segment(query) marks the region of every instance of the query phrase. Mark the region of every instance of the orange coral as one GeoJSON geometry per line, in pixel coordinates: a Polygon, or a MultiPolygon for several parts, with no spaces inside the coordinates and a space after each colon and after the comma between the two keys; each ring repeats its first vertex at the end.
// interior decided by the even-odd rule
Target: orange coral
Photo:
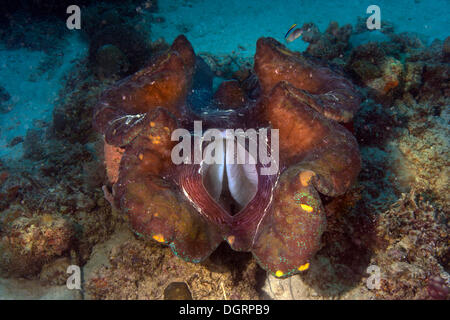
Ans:
{"type": "Polygon", "coordinates": [[[388,81],[386,82],[384,88],[384,93],[386,93],[392,89],[396,88],[399,84],[399,81],[396,79],[392,79],[394,80],[388,81]]]}

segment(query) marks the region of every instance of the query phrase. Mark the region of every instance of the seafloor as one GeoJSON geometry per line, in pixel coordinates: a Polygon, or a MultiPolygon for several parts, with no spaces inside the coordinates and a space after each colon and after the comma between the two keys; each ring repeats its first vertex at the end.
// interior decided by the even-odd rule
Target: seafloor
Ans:
{"type": "Polygon", "coordinates": [[[448,299],[450,275],[449,226],[450,38],[448,32],[450,3],[446,0],[377,1],[382,11],[381,30],[368,31],[365,23],[368,1],[343,2],[339,1],[218,1],[199,0],[147,1],[127,0],[118,4],[111,1],[81,1],[82,30],[68,30],[65,25],[67,1],[34,1],[30,5],[7,4],[1,15],[0,52],[0,299],[161,299],[173,297],[174,292],[185,298],[202,299],[448,299]],[[175,257],[167,246],[141,240],[129,230],[126,218],[105,200],[102,187],[107,180],[102,155],[102,137],[91,128],[93,108],[103,90],[117,81],[143,68],[151,56],[166,49],[178,34],[184,34],[215,75],[214,84],[231,79],[239,80],[252,69],[256,39],[268,35],[280,41],[292,23],[309,24],[311,32],[287,45],[290,50],[301,51],[349,77],[363,97],[363,103],[353,122],[353,133],[358,141],[362,159],[362,170],[355,185],[343,196],[324,199],[328,225],[322,239],[323,245],[306,272],[282,280],[266,274],[249,253],[237,253],[223,243],[204,263],[192,264],[175,257]],[[67,269],[68,265],[82,266],[82,290],[67,290],[67,269]],[[369,288],[367,267],[377,265],[381,273],[380,288],[369,288]]]}

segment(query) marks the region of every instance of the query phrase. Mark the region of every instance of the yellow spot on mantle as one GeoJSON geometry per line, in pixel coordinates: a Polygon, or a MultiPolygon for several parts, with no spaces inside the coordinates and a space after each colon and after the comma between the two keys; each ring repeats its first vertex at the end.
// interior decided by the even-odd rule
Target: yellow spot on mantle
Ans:
{"type": "Polygon", "coordinates": [[[228,237],[227,240],[230,245],[234,245],[233,244],[235,240],[235,236],[232,235],[228,237]]]}
{"type": "Polygon", "coordinates": [[[154,127],[155,126],[155,122],[151,121],[150,123],[150,127],[154,127]]]}
{"type": "Polygon", "coordinates": [[[277,270],[279,271],[276,271],[275,276],[277,277],[281,277],[285,274],[280,270],[277,270]]]}
{"type": "Polygon", "coordinates": [[[310,265],[310,263],[308,262],[302,265],[297,269],[300,271],[304,271],[308,269],[310,265]]]}
{"type": "Polygon", "coordinates": [[[142,153],[139,154],[139,159],[142,161],[144,157],[142,153]]]}
{"type": "Polygon", "coordinates": [[[311,206],[304,204],[302,204],[300,205],[302,209],[310,213],[314,210],[313,209],[311,206]]]}
{"type": "Polygon", "coordinates": [[[153,239],[160,243],[165,241],[165,240],[162,234],[157,234],[153,236],[153,239]]]}
{"type": "Polygon", "coordinates": [[[309,171],[303,171],[299,174],[299,178],[301,185],[305,187],[308,186],[311,179],[315,174],[314,172],[307,170],[309,171]]]}
{"type": "Polygon", "coordinates": [[[160,144],[161,142],[161,136],[155,136],[149,135],[148,137],[154,145],[155,144],[160,144]]]}

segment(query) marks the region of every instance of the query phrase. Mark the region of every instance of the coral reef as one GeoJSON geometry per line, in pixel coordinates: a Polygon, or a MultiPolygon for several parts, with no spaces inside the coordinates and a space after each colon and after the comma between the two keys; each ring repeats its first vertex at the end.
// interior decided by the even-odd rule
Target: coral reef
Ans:
{"type": "MultiPolygon", "coordinates": [[[[269,37],[259,40],[255,59],[246,56],[244,46],[226,55],[202,52],[195,55],[189,44],[179,39],[171,47],[162,38],[150,43],[149,23],[164,23],[166,17],[146,15],[144,11],[155,12],[157,1],[92,2],[82,0],[84,39],[90,43],[89,56],[77,62],[65,77],[50,123],[40,121],[24,135],[8,137],[4,148],[24,148],[24,157],[16,162],[0,161],[0,295],[12,298],[132,299],[449,299],[449,165],[448,161],[450,37],[428,44],[426,37],[410,33],[394,33],[393,24],[383,19],[381,31],[367,31],[366,18],[360,18],[354,27],[333,22],[321,33],[313,22],[302,25],[303,40],[310,43],[305,53],[291,52],[269,37]],[[217,200],[208,179],[192,179],[196,167],[166,171],[172,145],[167,131],[182,127],[192,130],[192,120],[203,120],[206,127],[280,127],[281,160],[276,190],[266,188],[272,181],[262,180],[253,203],[273,197],[269,213],[256,234],[253,248],[245,248],[247,231],[259,217],[240,215],[241,206],[226,189],[217,200]],[[84,278],[81,292],[66,290],[67,267],[72,264],[81,266],[84,278]],[[227,220],[222,225],[205,220],[179,190],[183,188],[207,215],[214,199],[215,218],[227,220]],[[377,266],[382,274],[379,289],[368,288],[368,266],[377,266]],[[301,138],[309,130],[313,149],[301,138]],[[289,226],[298,223],[303,226],[293,233],[289,226]],[[350,163],[348,171],[341,171],[343,163],[350,163]],[[334,171],[347,172],[347,180],[334,171]],[[155,212],[150,219],[143,211],[155,212]],[[127,230],[130,223],[137,235],[127,230]],[[172,245],[168,247],[145,238],[172,245]]],[[[43,50],[45,54],[28,80],[36,82],[45,72],[49,78],[64,64],[60,51],[67,33],[64,24],[66,1],[5,3],[0,38],[6,49],[43,50]],[[17,9],[21,6],[32,8],[29,14],[17,9]]],[[[0,112],[7,113],[14,107],[9,93],[0,86],[0,112]]],[[[179,21],[174,29],[193,32],[194,25],[179,21]]]]}
{"type": "Polygon", "coordinates": [[[429,194],[429,199],[443,207],[450,202],[449,194],[450,190],[448,180],[450,175],[449,168],[450,164],[449,160],[449,143],[448,138],[450,131],[448,124],[450,119],[448,107],[441,111],[439,107],[433,107],[428,104],[418,103],[410,97],[406,96],[402,101],[398,101],[394,106],[403,116],[406,124],[404,128],[398,128],[398,138],[390,144],[397,147],[403,158],[401,171],[397,170],[400,177],[406,175],[401,172],[414,177],[412,185],[429,194]]]}
{"type": "Polygon", "coordinates": [[[345,67],[348,72],[354,76],[355,80],[361,85],[368,88],[370,96],[385,105],[391,105],[395,99],[406,93],[410,94],[415,98],[424,102],[442,105],[444,97],[448,96],[449,64],[445,62],[444,45],[442,41],[436,40],[429,46],[425,46],[419,38],[413,34],[404,33],[400,35],[391,35],[391,41],[379,43],[371,42],[358,46],[352,50],[345,67]]]}
{"type": "MultiPolygon", "coordinates": [[[[98,137],[92,129],[92,108],[97,100],[99,92],[115,79],[109,75],[125,74],[126,70],[105,69],[117,66],[100,64],[104,75],[100,82],[86,59],[78,61],[65,77],[54,111],[53,123],[49,124],[44,122],[34,129],[30,129],[25,137],[17,137],[11,141],[23,142],[24,157],[18,163],[12,162],[0,167],[0,231],[2,263],[0,277],[26,277],[40,282],[43,287],[51,288],[65,283],[67,263],[83,266],[90,257],[92,248],[99,242],[105,241],[113,230],[118,218],[113,213],[108,203],[104,200],[101,188],[107,179],[103,164],[103,145],[98,143],[98,137]]],[[[48,65],[58,68],[61,64],[56,51],[46,55],[35,72],[45,72],[49,70],[48,65]]],[[[23,23],[24,27],[35,28],[46,21],[39,18],[29,24],[23,23]]],[[[33,45],[33,41],[25,40],[25,45],[31,49],[42,49],[33,45]]],[[[49,32],[46,37],[55,45],[56,41],[49,32]]],[[[63,27],[57,29],[53,23],[52,30],[67,30],[63,27]]],[[[22,13],[17,13],[17,19],[22,19],[22,13]]],[[[35,39],[37,45],[46,43],[35,39]]],[[[131,34],[127,40],[137,39],[131,34]]],[[[22,41],[10,39],[15,44],[22,41]]],[[[48,45],[46,50],[55,47],[48,45]]],[[[137,47],[144,47],[140,42],[137,47]]],[[[28,36],[35,34],[30,32],[28,36]]]]}
{"type": "Polygon", "coordinates": [[[72,143],[79,143],[83,144],[89,141],[94,141],[96,138],[92,129],[92,107],[96,102],[100,93],[107,85],[112,80],[100,82],[92,73],[92,69],[87,66],[87,60],[82,60],[77,63],[65,79],[64,85],[58,96],[53,113],[53,121],[51,125],[51,129],[53,133],[57,138],[67,140],[72,143]]]}
{"type": "Polygon", "coordinates": [[[328,226],[323,238],[324,245],[312,261],[310,269],[306,272],[285,280],[268,277],[263,288],[263,297],[277,299],[448,299],[448,260],[448,223],[445,222],[447,213],[441,208],[434,207],[414,190],[407,194],[402,194],[399,200],[393,204],[385,212],[377,213],[361,201],[361,187],[352,190],[345,195],[334,199],[326,205],[328,226]],[[380,288],[370,289],[367,285],[369,275],[368,266],[377,266],[380,271],[380,288]]]}
{"type": "Polygon", "coordinates": [[[385,51],[375,43],[369,43],[360,46],[353,50],[348,64],[347,69],[356,75],[357,79],[360,80],[362,85],[374,91],[374,96],[385,96],[392,93],[399,85],[401,81],[401,76],[403,72],[403,66],[400,61],[390,56],[386,56],[385,51]]]}
{"type": "Polygon", "coordinates": [[[96,90],[99,90],[100,83],[95,81],[84,63],[79,63],[69,75],[60,93],[61,97],[66,97],[55,111],[64,116],[64,123],[59,116],[54,117],[53,124],[43,123],[40,129],[29,129],[23,140],[24,156],[20,161],[1,165],[0,173],[0,237],[2,241],[0,252],[2,263],[1,276],[21,276],[34,279],[40,278],[43,284],[60,285],[63,278],[67,277],[66,270],[62,270],[70,257],[71,264],[83,264],[88,260],[93,246],[97,243],[106,239],[114,228],[115,219],[108,204],[104,200],[100,187],[107,178],[101,159],[96,157],[97,151],[97,138],[91,129],[92,107],[96,100],[96,90]]]}
{"type": "Polygon", "coordinates": [[[42,266],[53,258],[60,256],[66,252],[70,247],[73,240],[75,231],[73,226],[60,216],[44,214],[40,216],[31,218],[23,217],[18,218],[2,227],[0,246],[1,257],[0,261],[0,274],[8,276],[33,276],[40,272],[42,266]]]}
{"type": "MultiPolygon", "coordinates": [[[[381,214],[377,229],[379,236],[387,241],[387,247],[372,258],[372,262],[380,267],[382,271],[381,289],[376,292],[376,297],[386,299],[436,299],[435,295],[431,293],[428,284],[437,277],[444,275],[448,281],[449,254],[448,249],[448,226],[445,222],[447,215],[444,210],[433,206],[420,195],[416,190],[412,190],[409,194],[405,194],[388,210],[381,214]]],[[[448,291],[446,296],[440,298],[448,298],[448,291]]]]}
{"type": "Polygon", "coordinates": [[[338,23],[333,21],[329,25],[325,32],[322,34],[314,23],[305,23],[300,29],[302,32],[302,39],[306,42],[310,43],[306,51],[310,55],[318,58],[331,61],[336,58],[342,58],[349,46],[349,39],[352,33],[352,26],[348,24],[339,28],[338,23]]]}
{"type": "MultiPolygon", "coordinates": [[[[36,276],[44,264],[48,263],[62,254],[67,255],[71,249],[76,251],[77,263],[84,263],[89,257],[92,246],[107,237],[115,223],[108,206],[99,187],[105,177],[101,161],[92,157],[85,147],[58,142],[52,139],[46,140],[46,144],[42,145],[42,141],[30,144],[41,146],[28,156],[31,160],[26,160],[27,165],[3,167],[2,182],[0,187],[2,212],[0,222],[0,235],[3,240],[1,252],[5,265],[1,275],[17,275],[21,273],[20,268],[16,273],[15,263],[22,267],[27,276],[36,276]],[[58,255],[49,243],[54,243],[59,246],[58,255]]],[[[28,150],[30,136],[27,134],[25,146],[28,150]]],[[[43,139],[38,133],[35,137],[43,139]]]]}

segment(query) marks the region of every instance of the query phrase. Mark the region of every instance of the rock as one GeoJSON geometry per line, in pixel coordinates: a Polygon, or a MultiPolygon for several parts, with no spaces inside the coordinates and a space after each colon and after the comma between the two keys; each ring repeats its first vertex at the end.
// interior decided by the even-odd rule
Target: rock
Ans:
{"type": "Polygon", "coordinates": [[[396,88],[400,83],[403,70],[403,66],[401,62],[397,60],[392,57],[389,57],[380,65],[381,77],[372,80],[366,81],[366,85],[371,88],[375,90],[379,95],[386,95],[390,91],[396,88]]]}
{"type": "Polygon", "coordinates": [[[0,278],[0,300],[80,300],[82,297],[80,290],[70,290],[65,286],[67,285],[59,286],[44,285],[41,281],[36,280],[14,279],[8,279],[0,278]]]}
{"type": "Polygon", "coordinates": [[[164,293],[164,300],[192,300],[192,295],[187,284],[184,282],[172,282],[165,288],[164,293]]]}
{"type": "Polygon", "coordinates": [[[402,86],[404,65],[397,59],[387,54],[384,48],[375,43],[367,43],[356,48],[352,51],[349,62],[347,64],[346,69],[364,86],[368,87],[370,92],[377,100],[381,100],[383,102],[391,102],[394,92],[402,86]]]}
{"type": "Polygon", "coordinates": [[[39,273],[43,265],[47,262],[65,253],[69,248],[75,233],[73,226],[61,216],[46,214],[44,215],[30,218],[24,217],[20,217],[3,227],[0,234],[0,274],[7,276],[33,276],[39,273]]]}
{"type": "Polygon", "coordinates": [[[42,282],[47,284],[54,285],[65,285],[69,275],[67,272],[67,268],[71,265],[69,257],[63,257],[55,260],[55,261],[48,263],[43,266],[39,277],[42,282]]]}
{"type": "Polygon", "coordinates": [[[263,293],[263,297],[267,299],[282,300],[301,300],[312,299],[317,298],[317,293],[313,289],[303,282],[299,275],[293,276],[289,278],[285,279],[280,279],[273,276],[269,275],[266,280],[262,289],[263,293]]]}

